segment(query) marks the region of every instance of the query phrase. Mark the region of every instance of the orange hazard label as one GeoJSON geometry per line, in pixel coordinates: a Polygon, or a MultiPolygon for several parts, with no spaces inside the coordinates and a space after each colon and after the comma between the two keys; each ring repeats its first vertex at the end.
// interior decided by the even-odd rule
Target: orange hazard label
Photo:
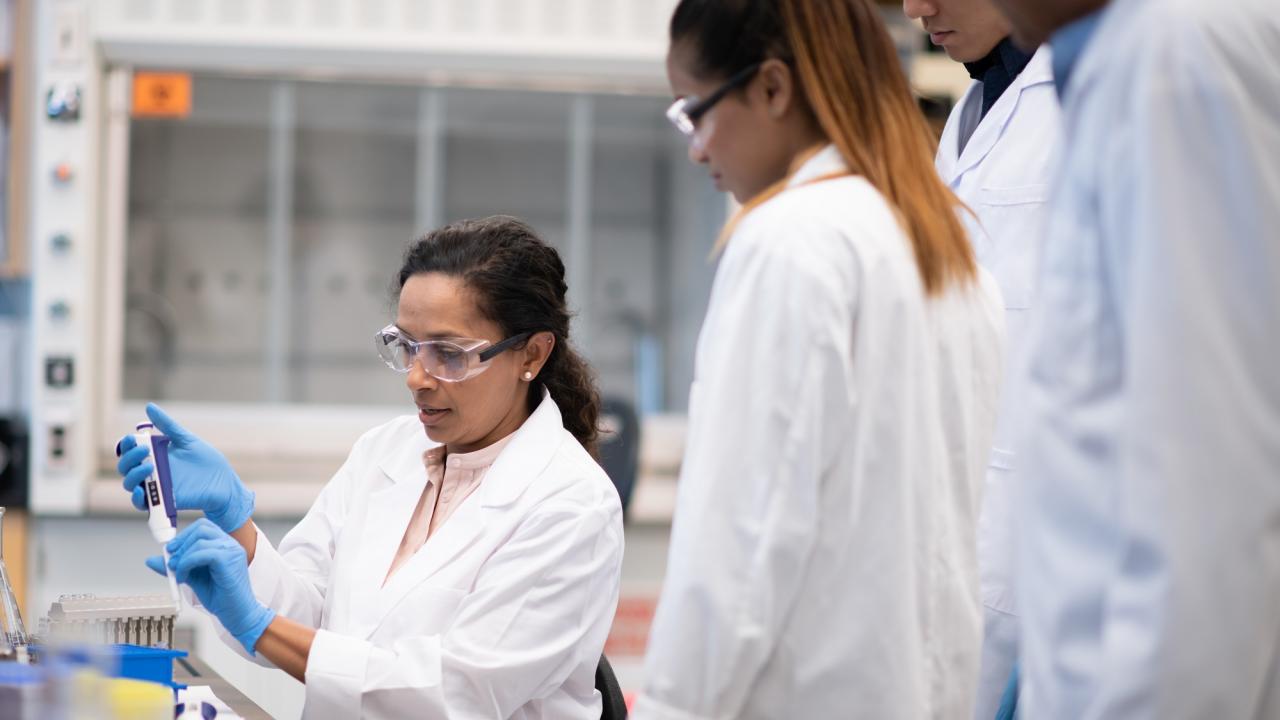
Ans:
{"type": "Polygon", "coordinates": [[[138,72],[133,76],[132,117],[157,117],[184,118],[190,115],[192,104],[192,79],[189,73],[172,73],[138,72]]]}

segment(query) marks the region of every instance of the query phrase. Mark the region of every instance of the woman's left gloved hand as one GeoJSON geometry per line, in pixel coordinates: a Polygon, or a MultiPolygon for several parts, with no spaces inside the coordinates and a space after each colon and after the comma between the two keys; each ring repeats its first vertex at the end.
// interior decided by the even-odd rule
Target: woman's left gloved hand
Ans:
{"type": "MultiPolygon", "coordinates": [[[[244,647],[251,655],[258,640],[277,613],[257,601],[251,588],[245,551],[240,544],[208,519],[201,518],[180,532],[166,547],[170,555],[169,566],[178,582],[188,585],[199,600],[244,647]]],[[[152,570],[164,574],[162,557],[154,556],[145,561],[152,570]]]]}
{"type": "MultiPolygon", "coordinates": [[[[193,509],[203,511],[207,517],[228,533],[236,531],[250,519],[254,509],[254,494],[245,487],[222,453],[181,426],[153,402],[145,406],[148,419],[171,440],[168,457],[176,507],[180,510],[193,509]]],[[[127,435],[118,444],[119,459],[116,467],[124,479],[123,486],[132,496],[132,503],[140,510],[148,509],[141,485],[154,471],[153,461],[149,458],[150,448],[138,447],[133,435],[127,435]]]]}

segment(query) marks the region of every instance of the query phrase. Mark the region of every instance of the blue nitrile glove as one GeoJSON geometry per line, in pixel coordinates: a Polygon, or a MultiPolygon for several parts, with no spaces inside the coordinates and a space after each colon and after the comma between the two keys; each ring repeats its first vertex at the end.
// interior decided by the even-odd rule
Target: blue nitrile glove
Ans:
{"type": "MultiPolygon", "coordinates": [[[[240,528],[248,521],[254,510],[254,494],[246,488],[221,453],[180,426],[155,404],[149,402],[145,411],[155,427],[170,438],[168,456],[176,507],[180,510],[200,510],[219,527],[229,533],[240,528]]],[[[148,459],[150,449],[138,446],[130,434],[120,441],[117,469],[124,478],[123,487],[131,493],[134,506],[145,511],[147,506],[141,485],[153,471],[153,464],[148,459]]]]}
{"type": "MultiPolygon", "coordinates": [[[[169,566],[178,582],[189,586],[204,607],[218,619],[225,629],[241,643],[249,654],[254,654],[254,646],[277,613],[256,600],[251,588],[245,551],[239,543],[207,519],[201,518],[180,532],[166,547],[170,555],[169,566]]],[[[164,575],[163,559],[154,555],[145,561],[152,570],[164,575]]]]}

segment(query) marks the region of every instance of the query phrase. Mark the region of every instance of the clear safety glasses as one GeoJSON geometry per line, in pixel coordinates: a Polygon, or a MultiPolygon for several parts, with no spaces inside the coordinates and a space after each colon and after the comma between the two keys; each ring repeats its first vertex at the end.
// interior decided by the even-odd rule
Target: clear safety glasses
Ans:
{"type": "Polygon", "coordinates": [[[400,373],[408,373],[416,359],[427,373],[438,380],[446,382],[459,382],[475,376],[487,369],[493,358],[529,338],[532,333],[522,333],[493,344],[486,340],[455,338],[417,341],[407,337],[392,323],[375,334],[375,344],[380,355],[388,367],[400,373]]]}
{"type": "Polygon", "coordinates": [[[666,116],[679,132],[690,138],[695,134],[697,121],[717,103],[731,92],[750,81],[759,69],[762,63],[754,63],[735,74],[703,100],[693,96],[688,96],[677,99],[666,111],[666,116]]]}

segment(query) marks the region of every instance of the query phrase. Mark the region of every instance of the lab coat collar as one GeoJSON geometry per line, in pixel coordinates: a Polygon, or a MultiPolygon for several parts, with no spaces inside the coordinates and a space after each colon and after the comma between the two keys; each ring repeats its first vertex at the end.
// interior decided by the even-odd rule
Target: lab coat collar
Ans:
{"type": "MultiPolygon", "coordinates": [[[[1039,48],[1026,67],[981,121],[951,168],[941,168],[945,182],[951,184],[958,178],[981,163],[998,143],[1021,100],[1022,92],[1032,87],[1053,82],[1051,49],[1046,45],[1039,48]]],[[[959,134],[948,132],[943,141],[951,146],[942,148],[946,157],[955,157],[959,134]]],[[[981,102],[981,83],[974,83],[961,102],[966,105],[971,102],[981,102]]]]}
{"type": "Polygon", "coordinates": [[[421,482],[425,482],[426,472],[424,464],[424,454],[429,450],[439,447],[441,445],[429,439],[423,431],[415,434],[403,451],[384,456],[378,459],[378,466],[387,478],[398,484],[421,482]]]}
{"type": "Polygon", "coordinates": [[[828,144],[806,159],[787,181],[787,187],[795,187],[827,176],[850,172],[847,164],[834,144],[828,144]]]}
{"type": "MultiPolygon", "coordinates": [[[[367,517],[378,519],[368,523],[358,551],[360,559],[356,566],[360,578],[352,585],[351,592],[355,603],[362,607],[377,607],[376,603],[386,595],[382,590],[383,582],[427,483],[427,473],[424,463],[425,452],[441,445],[429,439],[419,424],[414,423],[413,434],[397,452],[389,453],[377,459],[378,468],[392,483],[372,490],[368,500],[367,517]]],[[[408,570],[407,565],[391,577],[393,581],[408,570]]],[[[372,634],[374,624],[364,629],[372,634]]],[[[450,520],[457,522],[459,512],[450,520]]]]}
{"type": "MultiPolygon", "coordinates": [[[[511,503],[524,488],[508,477],[510,466],[515,465],[524,471],[513,475],[535,476],[549,462],[560,440],[563,429],[562,415],[544,388],[542,401],[528,419],[513,435],[511,441],[491,467],[481,485],[485,489],[485,506],[498,506],[511,503]],[[503,459],[513,455],[521,456],[518,462],[503,459]]],[[[382,472],[396,484],[419,484],[425,482],[424,453],[441,446],[427,437],[424,433],[416,434],[404,451],[380,458],[377,463],[382,472]]]]}
{"type": "MultiPolygon", "coordinates": [[[[431,537],[421,549],[383,585],[384,579],[426,482],[426,473],[417,447],[405,454],[417,463],[413,482],[400,481],[375,493],[369,500],[369,517],[379,519],[369,524],[358,565],[363,576],[353,592],[356,602],[378,609],[374,620],[362,630],[368,638],[409,592],[436,573],[472,544],[485,527],[485,513],[515,502],[551,462],[565,437],[561,413],[545,389],[541,403],[518,430],[487,472],[479,487],[431,537]]],[[[394,462],[395,472],[406,472],[411,462],[394,462]]]]}
{"type": "Polygon", "coordinates": [[[498,457],[487,473],[479,489],[484,507],[501,507],[515,502],[536,477],[549,465],[564,438],[565,431],[561,411],[544,388],[541,402],[531,415],[514,434],[509,444],[498,457]]]}
{"type": "Polygon", "coordinates": [[[976,61],[963,63],[971,78],[982,83],[981,109],[990,110],[1014,84],[1035,54],[1022,51],[1009,37],[1001,41],[984,57],[976,61]]]}

